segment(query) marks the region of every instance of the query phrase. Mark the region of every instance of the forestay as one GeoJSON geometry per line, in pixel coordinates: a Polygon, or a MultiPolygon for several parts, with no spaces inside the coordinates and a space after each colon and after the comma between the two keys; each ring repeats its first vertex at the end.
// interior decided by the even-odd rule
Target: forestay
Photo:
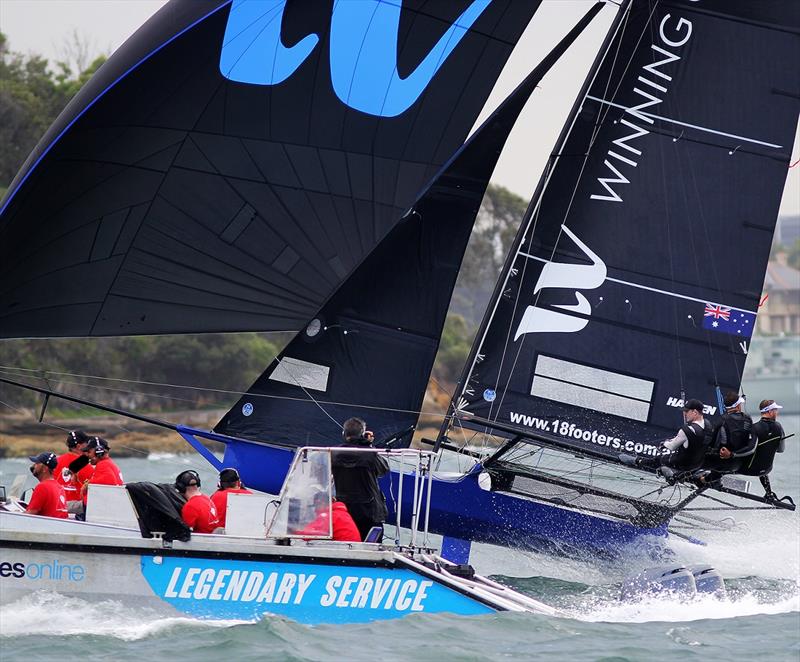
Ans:
{"type": "MultiPolygon", "coordinates": [[[[656,453],[656,443],[679,427],[684,396],[702,399],[709,415],[717,413],[715,388],[738,388],[756,316],[800,107],[800,15],[796,1],[754,2],[740,0],[636,0],[628,5],[590,76],[520,230],[472,352],[453,408],[615,459],[621,451],[656,453]]],[[[486,429],[487,425],[465,422],[468,427],[486,429]]]]}
{"type": "Polygon", "coordinates": [[[470,138],[401,220],[288,345],[215,428],[215,432],[238,437],[265,440],[294,446],[329,445],[340,440],[341,422],[354,415],[365,417],[379,442],[409,432],[402,441],[409,442],[411,430],[416,423],[439,342],[455,282],[478,210],[493,170],[508,135],[524,105],[542,77],[603,6],[597,2],[586,15],[470,138]]]}

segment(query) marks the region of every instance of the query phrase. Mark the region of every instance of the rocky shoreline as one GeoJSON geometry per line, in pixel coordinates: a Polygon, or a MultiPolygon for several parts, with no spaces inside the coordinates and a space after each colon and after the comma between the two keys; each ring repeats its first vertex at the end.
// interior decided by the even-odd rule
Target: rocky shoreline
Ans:
{"type": "MultiPolygon", "coordinates": [[[[74,429],[81,429],[90,435],[98,435],[109,441],[113,457],[145,457],[153,452],[190,453],[194,452],[187,442],[176,432],[138,421],[122,420],[118,417],[96,417],[61,419],[47,419],[40,424],[31,411],[30,415],[17,415],[0,419],[0,458],[25,457],[47,451],[59,454],[65,451],[65,440],[68,432],[74,429]]],[[[218,420],[221,414],[217,411],[172,413],[170,417],[197,428],[207,430],[218,420]]],[[[222,452],[225,448],[220,442],[203,442],[205,446],[215,452],[222,452]]],[[[158,416],[166,421],[166,416],[158,416]]]]}

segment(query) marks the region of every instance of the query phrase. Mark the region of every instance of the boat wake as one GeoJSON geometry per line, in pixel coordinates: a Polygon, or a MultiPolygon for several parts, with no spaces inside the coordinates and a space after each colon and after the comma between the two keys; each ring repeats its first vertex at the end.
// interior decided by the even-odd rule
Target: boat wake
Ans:
{"type": "Polygon", "coordinates": [[[761,615],[772,615],[796,612],[800,612],[800,591],[795,584],[792,588],[784,587],[786,591],[774,591],[744,590],[725,599],[719,599],[710,595],[698,595],[687,600],[674,595],[652,595],[636,601],[606,601],[599,598],[587,600],[585,604],[566,610],[566,614],[578,620],[593,622],[619,622],[630,623],[661,622],[686,622],[710,619],[716,620],[761,615]],[[781,596],[775,601],[764,601],[770,597],[775,597],[776,592],[781,596]]]}
{"type": "Polygon", "coordinates": [[[183,617],[165,617],[163,612],[150,608],[131,608],[115,601],[106,601],[95,603],[51,592],[39,591],[0,608],[0,637],[5,638],[40,635],[51,636],[74,636],[101,633],[105,636],[125,641],[134,641],[190,629],[207,630],[213,628],[224,628],[246,623],[250,621],[224,620],[207,621],[183,617]],[[54,614],[69,614],[69,617],[57,618],[54,614]]]}
{"type": "Polygon", "coordinates": [[[685,622],[710,619],[728,619],[740,617],[800,612],[800,585],[796,581],[768,579],[757,577],[726,579],[727,599],[708,594],[698,594],[692,597],[666,592],[656,594],[645,593],[635,600],[621,600],[620,584],[592,585],[542,577],[518,578],[494,577],[498,580],[559,609],[563,616],[586,622],[613,622],[634,623],[657,622],[685,622]]]}

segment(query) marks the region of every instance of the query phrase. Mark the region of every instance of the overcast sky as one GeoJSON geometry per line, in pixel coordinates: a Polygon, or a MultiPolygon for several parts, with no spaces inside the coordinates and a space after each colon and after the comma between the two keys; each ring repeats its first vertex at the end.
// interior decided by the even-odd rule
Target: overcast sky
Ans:
{"type": "MultiPolygon", "coordinates": [[[[62,55],[65,39],[75,31],[90,44],[93,53],[111,53],[144,22],[164,4],[166,0],[0,0],[0,31],[6,34],[12,51],[37,53],[54,60],[62,55]]],[[[546,160],[593,58],[601,43],[615,12],[614,6],[607,6],[542,82],[517,124],[492,180],[527,198],[532,194],[546,160]]],[[[591,4],[593,0],[545,0],[526,31],[499,80],[481,119],[509,93],[570,28],[591,4]]],[[[782,214],[800,214],[800,164],[790,171],[781,209],[782,214]]],[[[800,158],[800,138],[796,137],[792,162],[800,158]]]]}

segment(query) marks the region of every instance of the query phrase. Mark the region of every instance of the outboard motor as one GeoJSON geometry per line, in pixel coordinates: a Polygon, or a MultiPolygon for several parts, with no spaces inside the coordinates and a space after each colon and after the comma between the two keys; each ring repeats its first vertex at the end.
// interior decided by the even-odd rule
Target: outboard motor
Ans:
{"type": "Polygon", "coordinates": [[[694,565],[687,568],[693,574],[695,581],[697,593],[712,595],[720,599],[726,599],[727,595],[724,581],[720,573],[715,569],[706,565],[694,565]]]}
{"type": "Polygon", "coordinates": [[[634,576],[627,578],[623,583],[621,589],[621,600],[640,599],[645,594],[656,594],[668,592],[674,593],[680,596],[691,597],[695,595],[697,591],[695,577],[692,571],[682,566],[663,566],[645,570],[634,576]]]}

